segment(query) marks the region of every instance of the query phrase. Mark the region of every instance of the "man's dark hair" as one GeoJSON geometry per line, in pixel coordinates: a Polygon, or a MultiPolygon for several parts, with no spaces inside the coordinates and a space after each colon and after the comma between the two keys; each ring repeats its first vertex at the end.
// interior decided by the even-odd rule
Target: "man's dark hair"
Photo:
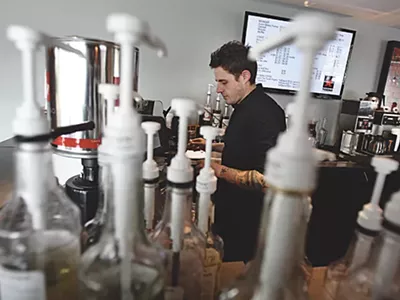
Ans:
{"type": "Polygon", "coordinates": [[[251,85],[255,83],[257,72],[257,62],[251,61],[248,58],[248,54],[250,47],[244,45],[238,41],[232,41],[225,44],[221,47],[211,54],[211,57],[209,66],[214,69],[218,67],[221,67],[228,72],[234,75],[237,80],[244,70],[248,70],[251,74],[250,81],[251,85]]]}

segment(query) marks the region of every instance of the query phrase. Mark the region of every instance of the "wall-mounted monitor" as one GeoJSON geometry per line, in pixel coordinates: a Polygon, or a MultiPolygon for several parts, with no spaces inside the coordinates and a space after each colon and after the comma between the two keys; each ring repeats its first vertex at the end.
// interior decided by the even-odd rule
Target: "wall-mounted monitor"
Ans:
{"type": "MultiPolygon", "coordinates": [[[[356,32],[352,30],[344,29],[338,29],[335,40],[330,41],[315,57],[313,71],[311,86],[311,93],[317,96],[336,99],[340,99],[343,91],[347,68],[355,38],[356,32]]],[[[258,60],[258,69],[256,82],[261,83],[266,91],[272,93],[289,94],[293,94],[297,92],[299,88],[300,75],[302,62],[302,53],[292,44],[278,48],[267,53],[258,60]]],[[[245,45],[253,46],[262,41],[278,33],[290,24],[290,19],[251,12],[245,12],[245,16],[242,41],[245,45]]]]}

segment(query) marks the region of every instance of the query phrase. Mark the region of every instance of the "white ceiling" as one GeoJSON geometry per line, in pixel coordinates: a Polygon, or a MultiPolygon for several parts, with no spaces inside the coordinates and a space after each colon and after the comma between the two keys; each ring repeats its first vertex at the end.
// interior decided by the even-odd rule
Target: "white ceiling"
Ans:
{"type": "MultiPolygon", "coordinates": [[[[341,15],[348,16],[367,21],[375,22],[382,25],[391,27],[400,28],[400,0],[308,0],[308,7],[341,15]]],[[[270,2],[275,2],[297,6],[301,6],[304,7],[306,1],[302,0],[266,0],[270,2]]]]}

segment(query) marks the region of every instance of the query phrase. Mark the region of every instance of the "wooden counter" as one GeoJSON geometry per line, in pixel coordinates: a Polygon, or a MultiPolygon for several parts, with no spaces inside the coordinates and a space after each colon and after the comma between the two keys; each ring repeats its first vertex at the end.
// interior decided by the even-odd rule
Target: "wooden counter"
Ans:
{"type": "MultiPolygon", "coordinates": [[[[221,286],[222,288],[227,287],[234,284],[236,278],[243,272],[244,268],[244,264],[241,262],[230,262],[228,263],[223,263],[221,269],[220,278],[221,286]]],[[[322,296],[322,290],[324,278],[326,270],[326,267],[318,267],[313,269],[312,275],[309,287],[310,300],[320,300],[322,296]]]]}

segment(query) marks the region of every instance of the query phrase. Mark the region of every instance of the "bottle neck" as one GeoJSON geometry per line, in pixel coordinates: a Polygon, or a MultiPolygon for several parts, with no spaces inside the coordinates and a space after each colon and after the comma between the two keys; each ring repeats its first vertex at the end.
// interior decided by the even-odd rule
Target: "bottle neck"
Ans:
{"type": "Polygon", "coordinates": [[[215,112],[216,111],[220,111],[221,109],[220,104],[220,100],[216,100],[215,112]]]}
{"type": "Polygon", "coordinates": [[[211,93],[208,93],[207,96],[206,101],[206,105],[207,107],[211,106],[211,93]]]}
{"type": "Polygon", "coordinates": [[[99,169],[97,161],[97,159],[82,159],[83,170],[81,175],[82,179],[92,182],[98,182],[98,177],[99,169]]]}
{"type": "Polygon", "coordinates": [[[224,110],[224,118],[228,119],[229,117],[229,106],[227,105],[225,105],[224,110]]]}
{"type": "Polygon", "coordinates": [[[144,216],[144,199],[141,166],[142,161],[137,158],[130,158],[119,162],[103,164],[101,172],[102,176],[102,187],[104,199],[104,205],[106,212],[104,217],[105,223],[105,232],[114,236],[118,239],[121,239],[121,230],[125,229],[125,233],[134,244],[143,243],[149,243],[145,233],[144,216]]]}
{"type": "Polygon", "coordinates": [[[172,193],[180,194],[182,201],[179,203],[181,206],[182,217],[186,227],[193,224],[192,217],[192,188],[180,188],[168,186],[167,196],[166,199],[163,216],[162,221],[165,223],[170,223],[172,220],[172,209],[173,211],[172,202],[172,193]]]}
{"type": "MultiPolygon", "coordinates": [[[[289,284],[294,281],[304,279],[304,277],[292,278],[294,276],[298,276],[299,265],[304,261],[305,236],[307,228],[309,209],[308,195],[303,194],[287,193],[270,188],[266,196],[264,206],[263,228],[260,230],[261,240],[262,244],[258,259],[263,258],[254,265],[261,264],[260,277],[260,287],[259,292],[263,295],[267,295],[266,299],[280,299],[282,288],[282,282],[289,284]]],[[[302,295],[295,295],[300,298],[302,295]]]]}
{"type": "Polygon", "coordinates": [[[16,161],[15,164],[15,173],[14,171],[15,180],[14,197],[16,198],[23,199],[32,217],[33,228],[38,229],[44,229],[46,226],[46,211],[45,206],[48,200],[49,190],[51,184],[56,185],[56,179],[53,172],[52,158],[52,154],[49,143],[37,142],[31,142],[29,143],[22,143],[18,144],[15,154],[16,161]]]}

